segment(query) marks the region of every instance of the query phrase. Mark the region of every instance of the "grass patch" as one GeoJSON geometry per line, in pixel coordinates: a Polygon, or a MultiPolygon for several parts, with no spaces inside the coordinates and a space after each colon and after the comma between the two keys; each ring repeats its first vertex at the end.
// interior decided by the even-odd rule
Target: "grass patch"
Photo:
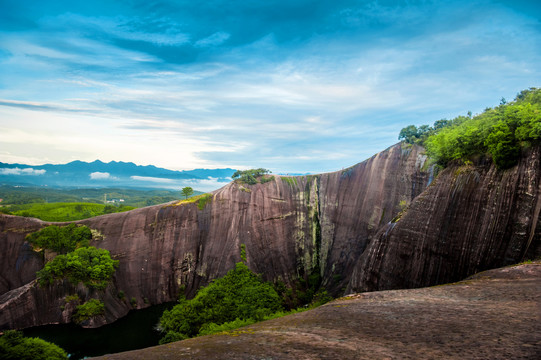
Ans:
{"type": "Polygon", "coordinates": [[[81,203],[38,203],[19,205],[14,205],[6,206],[3,211],[13,215],[37,218],[46,221],[72,221],[84,219],[106,214],[126,211],[135,209],[135,207],[122,205],[118,206],[79,202],[81,203]]]}
{"type": "Polygon", "coordinates": [[[209,193],[205,193],[199,195],[193,196],[187,199],[178,201],[170,205],[168,205],[165,207],[172,206],[181,206],[186,204],[197,203],[198,209],[203,210],[206,205],[212,201],[213,195],[209,193]]]}
{"type": "Polygon", "coordinates": [[[282,181],[286,183],[292,187],[296,186],[298,185],[297,178],[295,177],[280,177],[282,181]]]}

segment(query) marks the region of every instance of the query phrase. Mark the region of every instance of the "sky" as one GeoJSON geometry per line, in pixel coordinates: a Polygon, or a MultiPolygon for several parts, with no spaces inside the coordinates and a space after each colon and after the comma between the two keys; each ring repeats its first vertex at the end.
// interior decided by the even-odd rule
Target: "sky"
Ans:
{"type": "Polygon", "coordinates": [[[352,1],[259,0],[155,1],[0,0],[0,162],[36,165],[64,163],[75,160],[125,161],[177,170],[200,168],[266,168],[275,173],[319,173],[338,170],[355,164],[398,142],[398,133],[404,126],[428,124],[498,105],[502,97],[511,101],[520,90],[541,86],[541,4],[537,1],[352,1]]]}

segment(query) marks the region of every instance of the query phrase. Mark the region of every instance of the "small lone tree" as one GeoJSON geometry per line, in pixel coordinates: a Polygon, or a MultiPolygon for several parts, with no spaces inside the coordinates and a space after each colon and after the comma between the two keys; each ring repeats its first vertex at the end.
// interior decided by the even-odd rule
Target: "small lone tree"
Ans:
{"type": "Polygon", "coordinates": [[[190,196],[193,195],[194,191],[193,188],[189,187],[183,187],[181,191],[183,195],[184,195],[186,199],[190,196]]]}

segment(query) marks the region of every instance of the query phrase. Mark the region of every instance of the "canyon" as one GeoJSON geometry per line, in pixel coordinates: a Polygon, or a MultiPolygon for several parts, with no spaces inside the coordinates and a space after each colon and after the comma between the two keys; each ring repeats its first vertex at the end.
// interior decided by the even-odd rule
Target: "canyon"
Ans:
{"type": "Polygon", "coordinates": [[[179,201],[78,221],[94,230],[92,246],[108,249],[119,265],[112,282],[105,291],[93,292],[83,286],[60,282],[44,287],[37,285],[34,273],[43,267],[45,261],[25,240],[26,235],[50,224],[36,219],[0,215],[0,249],[3,259],[0,265],[0,329],[19,328],[70,321],[73,309],[65,305],[65,296],[76,293],[83,299],[98,297],[106,304],[105,314],[93,319],[84,326],[95,327],[114,321],[133,309],[176,300],[182,290],[190,297],[213,279],[225,275],[240,259],[240,248],[244,243],[248,267],[268,281],[280,281],[290,287],[315,273],[319,274],[321,287],[334,296],[357,292],[412,288],[455,282],[480,271],[516,263],[541,256],[541,148],[533,147],[522,152],[518,165],[506,170],[498,170],[489,159],[479,157],[472,164],[455,163],[438,172],[436,166],[429,166],[424,149],[419,146],[399,143],[352,167],[331,173],[292,177],[275,175],[273,181],[251,185],[233,182],[212,193],[207,202],[179,201]]]}

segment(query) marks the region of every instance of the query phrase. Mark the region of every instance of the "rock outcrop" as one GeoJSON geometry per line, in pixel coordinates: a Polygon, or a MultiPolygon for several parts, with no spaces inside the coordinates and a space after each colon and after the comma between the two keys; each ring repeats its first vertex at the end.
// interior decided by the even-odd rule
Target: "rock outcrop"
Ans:
{"type": "Polygon", "coordinates": [[[229,359],[249,360],[256,359],[342,359],[346,360],[379,359],[502,359],[526,359],[537,360],[541,351],[541,323],[536,318],[541,300],[541,262],[488,271],[461,282],[448,285],[426,288],[363,293],[339,299],[312,310],[209,336],[205,336],[138,350],[101,356],[95,359],[114,360],[165,359],[169,360],[186,359],[194,360],[229,359]]]}
{"type": "Polygon", "coordinates": [[[402,288],[412,288],[457,281],[477,272],[520,262],[526,257],[537,258],[541,256],[541,179],[540,148],[534,148],[524,153],[518,165],[505,171],[498,170],[491,162],[482,162],[476,165],[451,166],[442,171],[432,185],[415,199],[398,221],[388,224],[380,230],[360,257],[351,278],[348,291],[369,291],[402,288]]]}
{"type": "MultiPolygon", "coordinates": [[[[135,305],[141,307],[175,300],[183,287],[189,297],[212,279],[223,275],[240,260],[240,244],[246,245],[248,266],[266,279],[291,285],[318,272],[323,286],[335,296],[345,290],[413,287],[444,282],[469,275],[485,268],[519,260],[528,252],[535,253],[539,247],[540,170],[538,149],[530,150],[515,168],[503,172],[481,162],[478,166],[447,168],[431,186],[432,171],[424,171],[426,158],[421,147],[398,144],[353,167],[332,173],[296,177],[276,176],[273,181],[252,186],[232,183],[214,192],[207,203],[171,203],[79,221],[100,233],[91,244],[108,250],[120,263],[112,284],[98,296],[106,302],[106,313],[88,326],[97,326],[123,316],[135,305]],[[400,212],[399,222],[391,222],[400,212]]],[[[40,221],[2,215],[0,219],[0,250],[11,258],[2,264],[2,293],[0,300],[0,328],[18,328],[34,325],[69,321],[69,314],[61,310],[65,295],[76,291],[82,299],[91,295],[83,287],[71,288],[62,283],[45,290],[29,283],[34,279],[33,274],[43,266],[43,260],[34,254],[24,240],[26,234],[47,224],[40,221]],[[48,316],[30,318],[29,313],[48,310],[48,316]]]]}

